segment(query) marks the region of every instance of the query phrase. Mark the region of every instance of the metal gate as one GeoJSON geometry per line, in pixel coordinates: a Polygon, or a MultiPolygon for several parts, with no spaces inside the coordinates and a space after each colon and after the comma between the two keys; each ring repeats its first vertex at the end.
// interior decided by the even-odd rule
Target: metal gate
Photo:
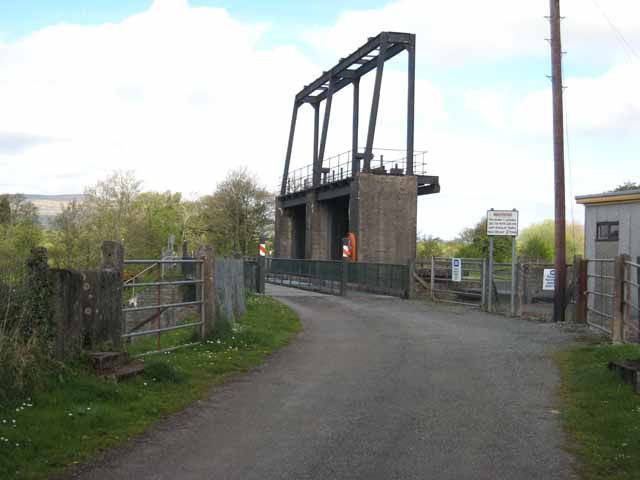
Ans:
{"type": "Polygon", "coordinates": [[[161,334],[183,329],[197,329],[202,340],[204,324],[204,263],[203,259],[179,258],[166,258],[161,260],[133,259],[124,261],[126,272],[131,273],[123,283],[123,299],[125,303],[122,309],[123,315],[123,337],[128,344],[138,337],[156,335],[155,352],[163,352],[194,344],[194,342],[162,347],[161,334]],[[128,266],[147,266],[137,273],[132,273],[128,266]],[[184,317],[176,319],[175,312],[180,310],[184,317]],[[194,316],[196,321],[191,321],[194,316]]]}
{"type": "Polygon", "coordinates": [[[453,281],[453,275],[452,257],[433,257],[429,259],[420,260],[416,262],[416,280],[429,295],[432,299],[444,302],[480,308],[485,304],[486,263],[484,259],[461,258],[461,272],[460,281],[453,281]]]}
{"type": "Polygon", "coordinates": [[[586,320],[589,325],[609,335],[612,335],[612,325],[614,309],[615,259],[587,259],[587,288],[585,292],[586,298],[587,317],[586,320]]]}

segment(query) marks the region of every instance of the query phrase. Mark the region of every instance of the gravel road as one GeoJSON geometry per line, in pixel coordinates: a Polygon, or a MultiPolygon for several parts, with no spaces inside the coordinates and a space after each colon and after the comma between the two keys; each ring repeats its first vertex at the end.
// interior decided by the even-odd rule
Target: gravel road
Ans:
{"type": "Polygon", "coordinates": [[[264,365],[217,388],[207,398],[150,430],[146,435],[115,450],[73,474],[74,479],[226,479],[318,479],[452,479],[571,479],[571,457],[562,449],[563,439],[557,408],[558,373],[549,354],[574,340],[572,334],[555,326],[365,294],[342,298],[270,286],[271,292],[299,313],[304,329],[296,341],[273,356],[264,365]]]}

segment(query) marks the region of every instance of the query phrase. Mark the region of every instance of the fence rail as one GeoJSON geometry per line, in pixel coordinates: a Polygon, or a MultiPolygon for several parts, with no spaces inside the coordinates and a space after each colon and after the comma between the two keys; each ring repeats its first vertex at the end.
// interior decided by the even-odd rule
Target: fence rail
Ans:
{"type": "Polygon", "coordinates": [[[409,287],[409,274],[408,265],[385,264],[361,262],[356,263],[340,261],[314,260],[266,258],[266,280],[270,283],[333,294],[343,294],[348,290],[356,290],[403,297],[407,296],[409,287]]]}

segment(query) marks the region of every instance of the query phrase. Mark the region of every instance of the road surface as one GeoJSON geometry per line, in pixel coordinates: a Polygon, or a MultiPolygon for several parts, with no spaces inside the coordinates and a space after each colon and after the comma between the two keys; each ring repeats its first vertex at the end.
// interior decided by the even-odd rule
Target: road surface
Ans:
{"type": "Polygon", "coordinates": [[[271,357],[266,364],[215,389],[209,397],[148,431],[147,435],[109,453],[73,475],[83,479],[168,479],[246,480],[285,479],[431,479],[435,480],[492,479],[572,479],[571,457],[562,450],[563,438],[557,408],[558,372],[548,354],[572,341],[572,335],[554,326],[370,295],[342,298],[271,286],[271,293],[299,312],[304,330],[296,341],[271,357]]]}

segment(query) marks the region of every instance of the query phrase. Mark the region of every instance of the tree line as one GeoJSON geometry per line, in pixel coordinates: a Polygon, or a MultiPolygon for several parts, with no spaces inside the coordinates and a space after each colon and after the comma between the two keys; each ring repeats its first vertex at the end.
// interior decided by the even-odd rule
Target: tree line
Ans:
{"type": "Polygon", "coordinates": [[[0,195],[0,258],[24,259],[33,246],[46,245],[53,267],[85,269],[98,267],[100,259],[100,245],[103,240],[116,240],[123,243],[129,258],[158,258],[166,247],[168,238],[174,235],[179,254],[182,242],[187,242],[191,250],[205,244],[213,245],[219,256],[252,256],[256,254],[260,237],[273,235],[274,195],[258,183],[246,169],[239,169],[231,172],[210,194],[194,199],[184,198],[181,193],[168,191],[164,192],[142,191],[142,181],[131,172],[116,172],[84,190],[83,200],[70,202],[53,220],[49,229],[43,229],[38,222],[36,208],[21,195],[0,195]]]}
{"type": "MultiPolygon", "coordinates": [[[[178,246],[185,241],[194,249],[203,244],[213,245],[220,256],[255,256],[261,236],[272,240],[274,221],[274,194],[258,183],[253,175],[245,169],[238,169],[229,173],[211,194],[194,199],[184,198],[181,193],[144,191],[140,180],[131,172],[116,172],[86,189],[82,200],[70,202],[54,219],[50,228],[45,229],[39,224],[37,208],[21,194],[0,194],[0,267],[23,261],[34,246],[43,245],[48,247],[52,266],[83,269],[96,267],[99,262],[101,242],[106,239],[117,240],[124,243],[129,258],[158,258],[171,235],[175,236],[178,246]]],[[[486,221],[483,217],[474,225],[464,229],[452,240],[422,235],[417,238],[417,256],[421,258],[433,256],[477,258],[488,256],[489,240],[486,234],[486,221]]],[[[554,256],[554,220],[546,220],[523,229],[518,238],[518,255],[551,263],[554,256]]],[[[568,223],[567,228],[567,255],[569,259],[584,252],[584,227],[578,223],[568,223]]],[[[511,258],[511,239],[497,236],[494,245],[496,262],[508,262],[511,258]]],[[[639,183],[628,181],[613,190],[620,191],[640,188],[639,183]]]]}

